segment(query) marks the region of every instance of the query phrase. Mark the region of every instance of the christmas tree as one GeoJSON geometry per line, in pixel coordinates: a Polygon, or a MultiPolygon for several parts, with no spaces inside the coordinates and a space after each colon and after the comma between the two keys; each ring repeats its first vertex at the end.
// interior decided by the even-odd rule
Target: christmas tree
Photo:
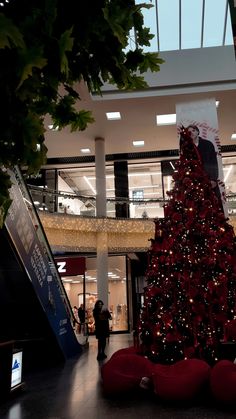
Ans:
{"type": "Polygon", "coordinates": [[[229,339],[228,332],[230,325],[236,322],[236,298],[235,237],[233,229],[224,215],[221,203],[212,189],[211,183],[203,167],[199,153],[187,130],[183,128],[181,132],[181,143],[180,158],[176,164],[173,176],[173,189],[168,193],[169,199],[164,209],[165,218],[155,220],[155,237],[152,241],[148,254],[147,285],[144,290],[144,304],[141,311],[139,327],[142,353],[155,362],[170,364],[181,359],[195,357],[205,360],[211,364],[218,361],[220,346],[229,339]]]}

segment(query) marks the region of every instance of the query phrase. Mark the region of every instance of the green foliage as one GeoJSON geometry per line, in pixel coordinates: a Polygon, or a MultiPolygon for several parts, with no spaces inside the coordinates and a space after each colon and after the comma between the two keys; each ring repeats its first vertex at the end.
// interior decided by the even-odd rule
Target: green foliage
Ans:
{"type": "Polygon", "coordinates": [[[9,176],[4,170],[0,169],[0,183],[1,187],[0,192],[0,225],[2,226],[4,222],[6,215],[12,201],[11,201],[9,193],[9,188],[10,190],[11,184],[10,178],[9,176]]]}
{"type": "MultiPolygon", "coordinates": [[[[145,26],[141,9],[152,7],[151,3],[135,5],[135,0],[100,0],[92,1],[56,0],[24,0],[18,1],[10,0],[1,2],[0,11],[0,103],[2,111],[2,118],[0,144],[0,167],[7,168],[16,165],[27,167],[30,173],[37,172],[46,160],[47,149],[44,144],[44,118],[46,114],[51,116],[53,124],[61,129],[69,125],[72,131],[83,130],[95,120],[89,110],[80,109],[79,95],[75,88],[81,80],[86,83],[89,91],[100,93],[104,82],[110,82],[122,90],[141,89],[147,86],[142,74],[147,71],[159,71],[162,61],[157,54],[145,53],[142,47],[148,45],[153,36],[145,26]],[[135,47],[133,51],[126,52],[132,28],[135,32],[135,47]]],[[[0,191],[5,213],[9,203],[8,182],[3,171],[0,171],[0,191]]]]}
{"type": "Polygon", "coordinates": [[[23,37],[21,33],[18,29],[13,23],[12,21],[4,16],[4,14],[0,13],[0,47],[1,49],[6,47],[11,48],[11,46],[19,47],[20,48],[24,48],[24,42],[23,37]]]}

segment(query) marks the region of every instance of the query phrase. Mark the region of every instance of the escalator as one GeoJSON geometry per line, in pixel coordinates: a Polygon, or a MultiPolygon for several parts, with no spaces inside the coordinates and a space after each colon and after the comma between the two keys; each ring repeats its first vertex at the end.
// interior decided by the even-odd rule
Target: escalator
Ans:
{"type": "Polygon", "coordinates": [[[56,268],[52,253],[33,203],[22,177],[20,171],[17,167],[9,173],[12,181],[11,194],[12,203],[7,216],[4,227],[0,232],[0,247],[1,251],[0,266],[0,341],[13,340],[23,347],[29,356],[27,361],[30,368],[34,363],[38,364],[47,362],[49,364],[65,360],[82,352],[82,348],[77,339],[72,325],[73,315],[72,309],[62,282],[56,268]]]}

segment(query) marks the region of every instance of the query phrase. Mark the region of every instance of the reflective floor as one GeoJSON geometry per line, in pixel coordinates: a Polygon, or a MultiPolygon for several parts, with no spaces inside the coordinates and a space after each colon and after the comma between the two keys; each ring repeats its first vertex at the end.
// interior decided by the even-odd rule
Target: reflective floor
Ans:
{"type": "MultiPolygon", "coordinates": [[[[188,406],[176,406],[160,403],[155,395],[141,390],[138,396],[128,396],[122,399],[118,397],[110,399],[103,395],[100,377],[100,369],[102,364],[97,362],[96,358],[97,350],[96,339],[89,336],[89,347],[79,358],[67,361],[65,365],[45,371],[35,373],[31,376],[26,378],[25,389],[0,406],[0,419],[7,419],[131,419],[141,418],[146,419],[207,419],[215,419],[236,418],[236,412],[228,411],[216,407],[212,402],[199,404],[195,402],[188,406]]],[[[107,350],[108,359],[118,349],[132,345],[131,335],[127,334],[111,335],[107,350]]]]}

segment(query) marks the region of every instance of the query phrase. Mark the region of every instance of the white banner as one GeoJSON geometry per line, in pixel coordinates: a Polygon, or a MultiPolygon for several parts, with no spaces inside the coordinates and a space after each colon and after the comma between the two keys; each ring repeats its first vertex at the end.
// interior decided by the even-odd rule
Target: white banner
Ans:
{"type": "MultiPolygon", "coordinates": [[[[204,140],[210,141],[214,147],[216,155],[216,166],[215,170],[217,174],[217,179],[213,179],[218,182],[219,193],[223,206],[225,217],[228,218],[228,210],[226,200],[226,194],[224,180],[222,161],[221,150],[219,138],[218,120],[216,106],[216,102],[214,98],[204,100],[185,103],[178,103],[176,106],[176,113],[177,131],[179,136],[181,126],[187,127],[192,126],[197,127],[199,131],[199,140],[203,145],[204,149],[204,140]]],[[[212,170],[215,157],[214,154],[210,162],[208,158],[212,170]]],[[[205,170],[208,172],[206,165],[203,160],[203,165],[205,166],[205,170]]],[[[200,146],[199,151],[201,155],[200,146]]]]}

